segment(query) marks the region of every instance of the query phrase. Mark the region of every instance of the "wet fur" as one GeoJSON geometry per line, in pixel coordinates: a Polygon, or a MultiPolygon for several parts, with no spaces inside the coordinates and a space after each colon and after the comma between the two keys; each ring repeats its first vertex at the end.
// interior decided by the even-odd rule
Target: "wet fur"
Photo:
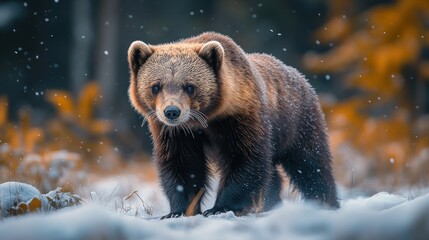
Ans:
{"type": "MultiPolygon", "coordinates": [[[[208,180],[211,173],[209,166],[208,150],[218,153],[214,159],[221,177],[215,205],[203,214],[208,215],[229,211],[239,214],[257,211],[260,204],[265,211],[280,203],[281,180],[276,165],[282,166],[293,184],[301,193],[304,199],[317,201],[334,208],[338,207],[337,194],[331,166],[331,157],[327,140],[324,119],[316,94],[302,75],[295,69],[287,66],[273,57],[265,54],[247,54],[227,36],[215,33],[205,33],[198,36],[169,44],[149,46],[138,44],[130,46],[129,57],[131,76],[129,93],[132,104],[147,119],[154,143],[154,155],[156,159],[162,186],[170,203],[171,213],[165,217],[181,216],[200,189],[208,188],[208,180]],[[197,84],[205,88],[205,96],[192,99],[181,97],[179,101],[184,105],[197,110],[208,126],[206,127],[197,119],[190,120],[185,126],[177,127],[173,130],[153,115],[154,108],[163,105],[149,95],[145,85],[150,83],[147,70],[163,73],[166,59],[156,59],[155,53],[165,52],[167,57],[179,62],[189,62],[183,67],[189,67],[182,73],[198,72],[200,79],[197,84]],[[223,48],[218,50],[215,45],[201,53],[204,44],[211,41],[217,41],[223,48]]],[[[196,213],[202,212],[198,203],[196,213]]]]}

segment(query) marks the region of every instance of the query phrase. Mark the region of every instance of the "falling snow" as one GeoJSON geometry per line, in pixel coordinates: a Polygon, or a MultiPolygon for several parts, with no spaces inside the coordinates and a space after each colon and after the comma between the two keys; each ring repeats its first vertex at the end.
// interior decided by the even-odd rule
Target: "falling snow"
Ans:
{"type": "Polygon", "coordinates": [[[178,185],[177,184],[176,189],[178,192],[183,192],[184,191],[184,187],[182,185],[178,185]]]}

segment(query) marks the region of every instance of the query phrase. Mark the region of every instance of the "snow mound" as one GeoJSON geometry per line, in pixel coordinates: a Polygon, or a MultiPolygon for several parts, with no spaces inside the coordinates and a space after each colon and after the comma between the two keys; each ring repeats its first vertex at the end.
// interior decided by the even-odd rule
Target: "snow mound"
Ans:
{"type": "Polygon", "coordinates": [[[232,213],[228,213],[207,218],[199,216],[163,220],[153,219],[146,219],[118,214],[99,205],[87,205],[76,208],[63,209],[48,215],[39,214],[26,216],[21,218],[7,218],[0,226],[0,233],[1,239],[141,239],[293,239],[429,239],[429,194],[409,201],[400,196],[385,193],[381,193],[368,198],[361,198],[344,201],[343,208],[337,211],[323,210],[314,205],[286,202],[279,208],[271,212],[258,215],[251,215],[243,217],[235,217],[232,213]]]}
{"type": "Polygon", "coordinates": [[[31,185],[19,182],[6,182],[1,184],[0,185],[0,219],[5,217],[21,215],[30,212],[44,212],[57,209],[80,205],[82,200],[78,195],[74,195],[68,192],[63,192],[61,188],[58,188],[46,194],[43,194],[37,189],[31,185]]]}
{"type": "Polygon", "coordinates": [[[405,202],[408,200],[404,197],[399,195],[391,194],[390,194],[386,192],[380,192],[369,198],[359,197],[356,199],[351,199],[344,203],[343,208],[350,209],[356,209],[379,210],[384,210],[395,206],[405,202]]]}
{"type": "Polygon", "coordinates": [[[15,182],[7,182],[0,184],[0,217],[7,217],[10,215],[15,215],[14,211],[17,215],[20,210],[24,212],[23,205],[27,209],[34,199],[38,199],[39,210],[46,211],[49,205],[48,201],[44,195],[38,190],[34,187],[30,185],[25,183],[15,182]]]}

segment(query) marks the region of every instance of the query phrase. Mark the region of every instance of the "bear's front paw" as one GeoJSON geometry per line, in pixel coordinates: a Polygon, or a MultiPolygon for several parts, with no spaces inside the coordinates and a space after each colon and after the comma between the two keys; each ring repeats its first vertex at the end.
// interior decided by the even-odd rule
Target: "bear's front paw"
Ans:
{"type": "Polygon", "coordinates": [[[182,212],[174,212],[170,213],[166,215],[161,217],[161,220],[171,218],[178,218],[184,215],[184,213],[182,212]]]}
{"type": "Polygon", "coordinates": [[[228,212],[228,211],[232,211],[225,208],[214,207],[211,209],[207,210],[202,214],[206,217],[213,215],[216,215],[228,212]]]}

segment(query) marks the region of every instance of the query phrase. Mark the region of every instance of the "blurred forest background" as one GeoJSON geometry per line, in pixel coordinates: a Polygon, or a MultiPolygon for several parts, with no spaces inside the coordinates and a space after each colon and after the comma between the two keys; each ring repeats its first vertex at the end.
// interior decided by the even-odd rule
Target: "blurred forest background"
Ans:
{"type": "MultiPolygon", "coordinates": [[[[0,182],[15,180],[27,181],[45,192],[60,185],[72,189],[84,183],[88,173],[99,172],[115,174],[133,164],[149,162],[151,158],[151,143],[147,127],[141,127],[142,118],[135,113],[128,102],[127,92],[129,77],[126,54],[130,43],[138,39],[151,44],[169,42],[199,34],[205,31],[216,31],[230,36],[247,52],[266,52],[303,72],[319,94],[327,120],[331,145],[334,157],[334,169],[337,180],[342,186],[372,191],[387,190],[393,191],[405,186],[427,187],[429,178],[429,51],[429,0],[325,0],[258,1],[230,0],[185,1],[113,0],[103,1],[73,0],[43,0],[13,1],[1,0],[0,8],[0,182]]],[[[145,172],[145,168],[140,167],[132,171],[145,172]]]]}

